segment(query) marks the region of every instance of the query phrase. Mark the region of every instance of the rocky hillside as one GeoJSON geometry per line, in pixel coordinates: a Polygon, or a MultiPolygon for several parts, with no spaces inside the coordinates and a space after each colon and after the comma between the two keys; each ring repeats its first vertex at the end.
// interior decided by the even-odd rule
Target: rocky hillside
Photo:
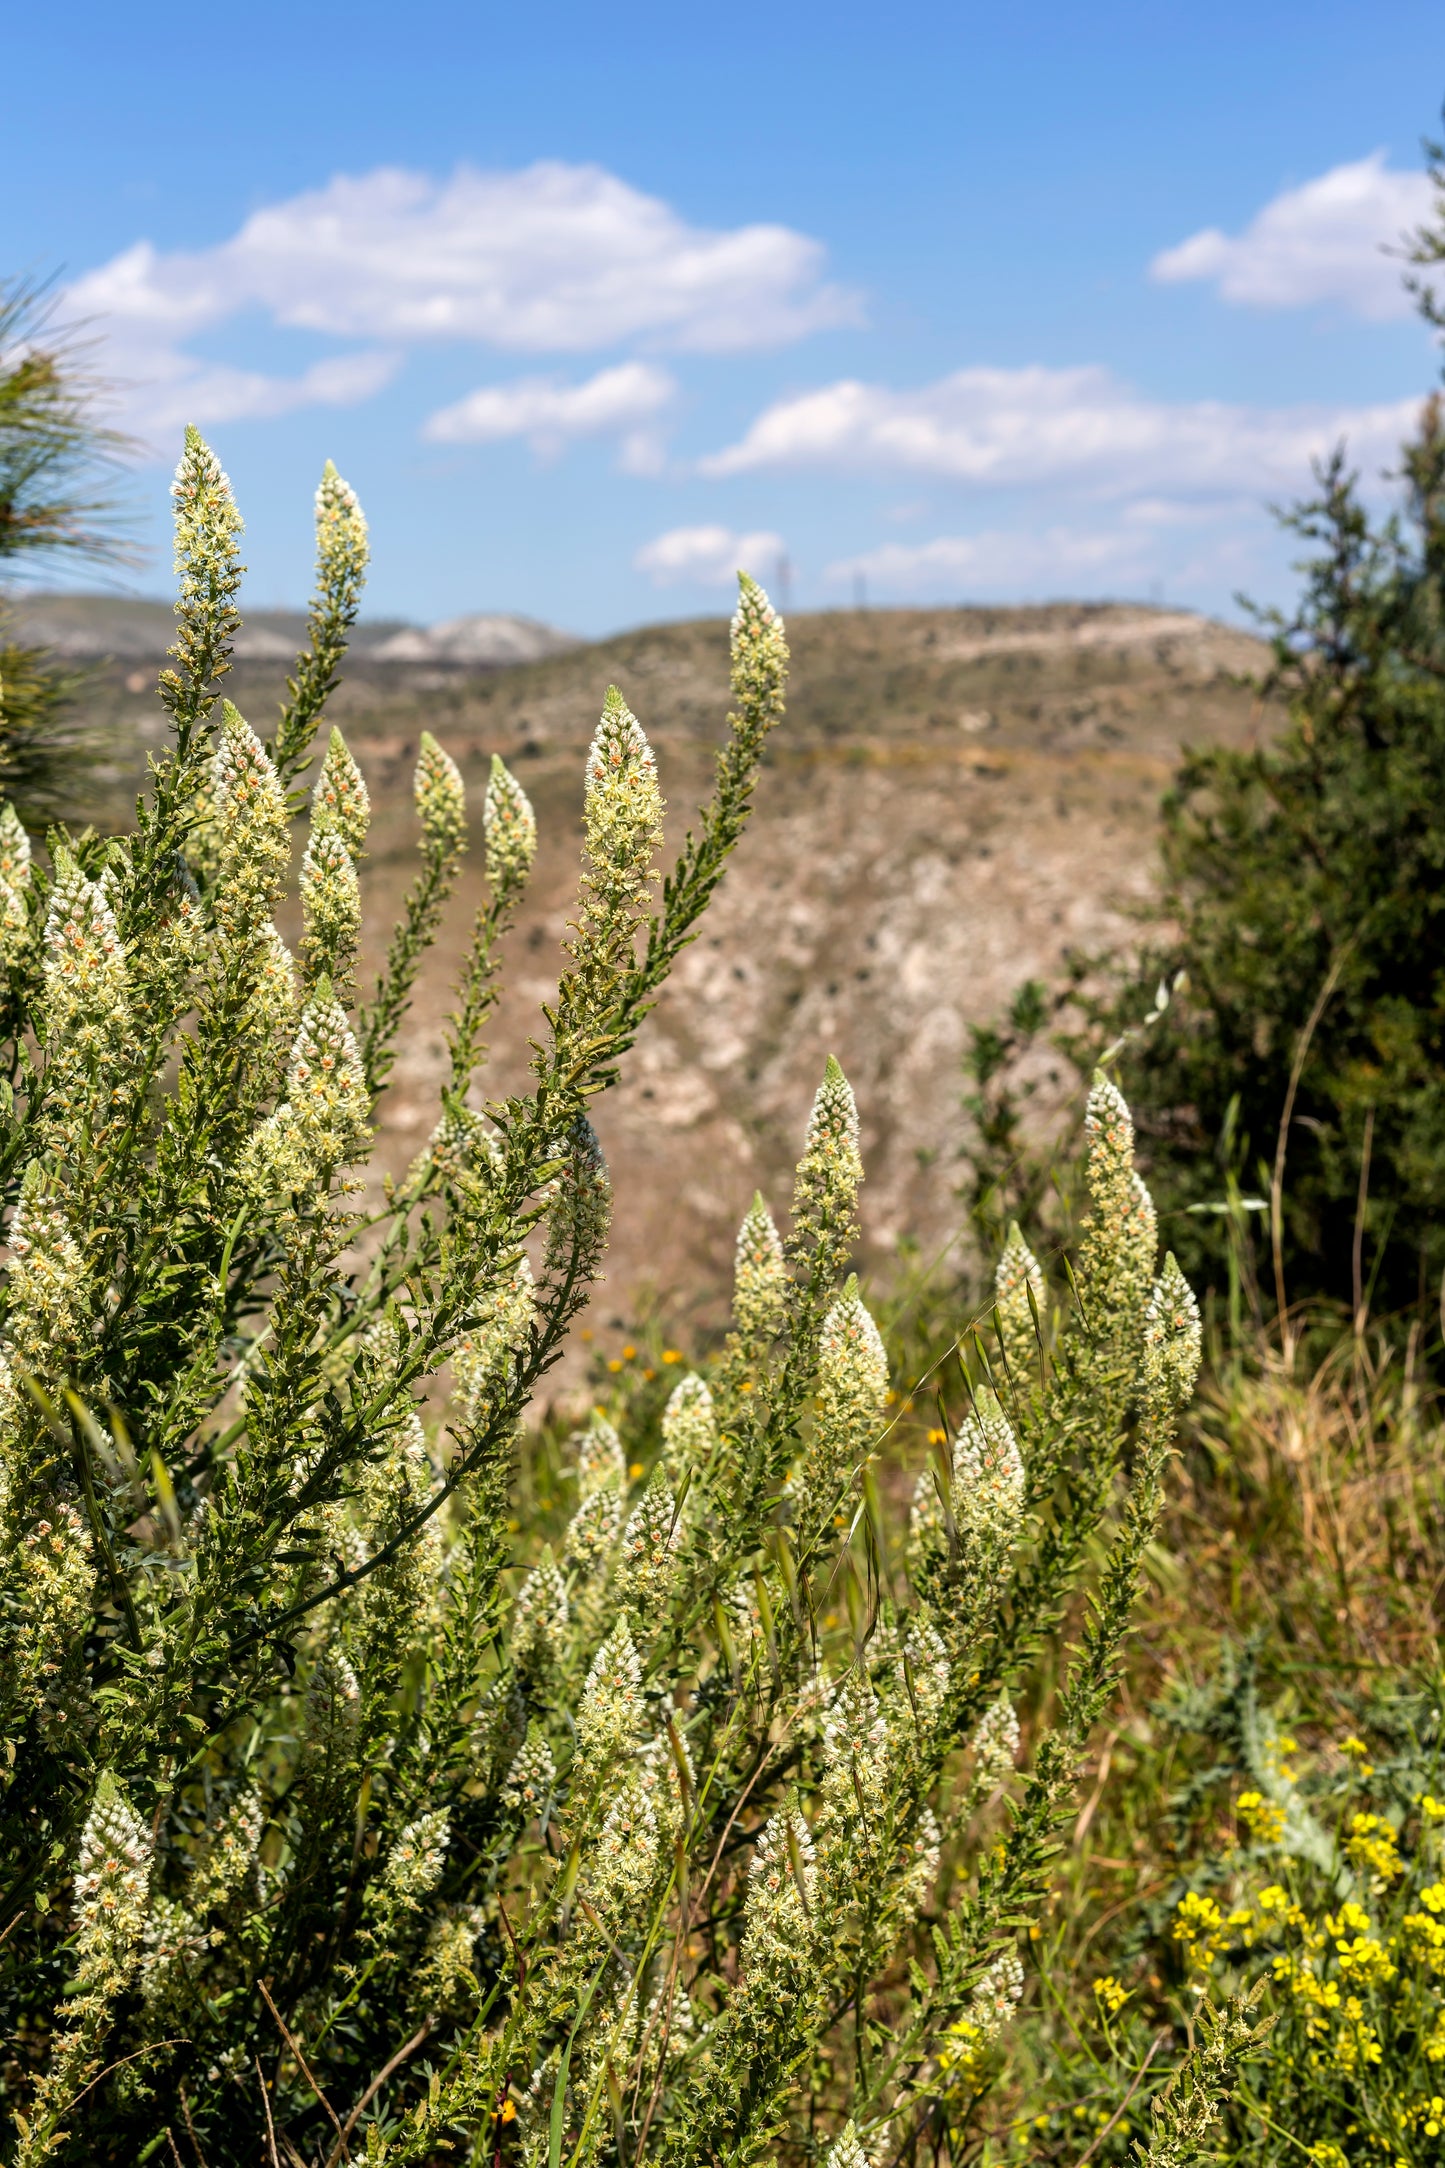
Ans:
{"type": "MultiPolygon", "coordinates": [[[[1123,606],[840,613],[797,618],[789,718],[772,745],[754,819],[713,911],[643,1033],[622,1084],[598,1105],[597,1120],[615,1175],[619,1214],[599,1328],[618,1331],[654,1299],[682,1333],[678,1289],[707,1305],[726,1279],[734,1230],[755,1186],[781,1206],[812,1091],[828,1051],[836,1051],[858,1091],[868,1172],[865,1237],[878,1266],[906,1230],[939,1251],[956,1235],[961,1066],[968,1023],[994,1015],[1025,977],[1052,973],[1066,950],[1123,936],[1128,906],[1150,886],[1158,800],[1184,743],[1245,741],[1268,722],[1241,678],[1262,660],[1255,641],[1196,617],[1123,606]]],[[[538,1003],[550,994],[576,881],[583,760],[606,684],[617,681],[656,745],[674,844],[708,788],[711,752],[726,716],[727,627],[713,621],[649,628],[513,668],[386,664],[363,642],[335,710],[370,783],[376,815],[366,888],[373,930],[384,936],[411,870],[410,776],[419,729],[430,726],[458,759],[479,803],[491,752],[501,752],[537,804],[543,842],[528,910],[512,946],[509,995],[495,1035],[495,1088],[519,1084],[538,1003]]],[[[440,1022],[479,883],[474,863],[453,909],[451,942],[426,977],[383,1116],[382,1157],[398,1167],[422,1144],[443,1059],[440,1022]]],[[[159,716],[131,659],[97,679],[95,704],[117,723],[137,768],[159,716]]],[[[276,665],[254,655],[232,677],[233,697],[262,729],[280,686],[276,665]]]]}

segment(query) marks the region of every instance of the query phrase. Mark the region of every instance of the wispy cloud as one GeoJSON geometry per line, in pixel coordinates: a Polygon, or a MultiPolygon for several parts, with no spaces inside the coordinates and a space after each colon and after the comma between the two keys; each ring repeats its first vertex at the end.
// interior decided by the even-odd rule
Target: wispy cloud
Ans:
{"type": "Polygon", "coordinates": [[[1208,280],[1228,302],[1264,308],[1286,308],[1328,302],[1338,303],[1366,320],[1383,321],[1408,315],[1412,304],[1402,287],[1400,261],[1388,253],[1426,217],[1432,192],[1424,173],[1390,170],[1382,150],[1364,159],[1339,166],[1270,200],[1239,235],[1208,228],[1156,256],[1150,268],[1154,280],[1164,283],[1208,280]]]}
{"type": "Polygon", "coordinates": [[[530,377],[482,388],[429,416],[422,430],[429,441],[458,444],[492,443],[520,437],[529,441],[540,457],[555,457],[570,440],[612,434],[623,438],[623,463],[633,471],[653,471],[661,459],[661,444],[654,426],[676,396],[676,383],[667,370],[635,360],[602,370],[581,383],[571,384],[554,377],[530,377]]]}
{"type": "Polygon", "coordinates": [[[737,443],[702,460],[702,472],[717,479],[774,468],[921,476],[990,487],[1068,486],[1106,495],[1197,490],[1211,495],[1293,486],[1307,475],[1310,462],[1345,438],[1353,458],[1367,466],[1393,455],[1413,421],[1418,402],[1409,400],[1367,407],[1253,407],[1214,401],[1170,402],[1148,398],[1101,367],[1016,369],[972,368],[909,392],[849,379],[776,403],[761,413],[737,443]]]}
{"type": "Polygon", "coordinates": [[[1267,516],[1250,500],[1210,503],[1148,499],[1121,506],[1101,506],[1093,524],[1053,522],[1041,527],[989,528],[970,534],[942,535],[917,544],[890,542],[829,564],[824,579],[837,589],[856,588],[861,578],[877,598],[920,600],[966,597],[1052,598],[1145,593],[1164,582],[1224,591],[1253,574],[1268,543],[1267,516]]]}
{"type": "MultiPolygon", "coordinates": [[[[207,249],[164,252],[143,240],[74,282],[66,296],[69,313],[92,321],[111,342],[113,367],[134,382],[137,412],[148,412],[147,387],[185,389],[195,419],[233,418],[223,377],[184,350],[188,340],[258,309],[280,327],[398,350],[442,341],[467,342],[505,351],[581,353],[633,342],[680,351],[724,352],[781,345],[824,327],[861,320],[859,298],[826,280],[822,245],[782,224],[753,224],[722,231],[690,225],[668,204],[597,166],[546,161],[512,173],[459,169],[447,180],[391,168],[345,177],[255,212],[235,234],[207,249]]],[[[263,379],[270,397],[296,404],[327,395],[310,372],[294,379],[263,379]]],[[[379,375],[381,360],[368,353],[364,364],[379,375]]],[[[169,419],[167,398],[148,402],[169,419]]]]}
{"type": "Polygon", "coordinates": [[[740,569],[769,581],[785,549],[781,536],[768,530],[739,533],[723,525],[697,525],[672,529],[645,545],[633,558],[635,568],[648,574],[658,586],[685,584],[714,587],[731,583],[740,569]]]}
{"type": "Polygon", "coordinates": [[[824,576],[838,587],[864,577],[880,594],[892,596],[945,593],[1008,591],[1052,581],[1062,594],[1083,576],[1091,584],[1101,573],[1136,579],[1148,573],[1148,552],[1139,535],[1116,532],[1079,532],[1057,527],[1034,533],[991,529],[969,536],[942,536],[917,545],[890,543],[831,564],[824,576]]]}

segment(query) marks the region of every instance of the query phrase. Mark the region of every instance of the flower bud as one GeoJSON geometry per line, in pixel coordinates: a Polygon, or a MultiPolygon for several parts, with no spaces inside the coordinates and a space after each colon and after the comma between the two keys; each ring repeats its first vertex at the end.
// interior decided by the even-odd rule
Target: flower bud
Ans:
{"type": "Polygon", "coordinates": [[[766,1343],[781,1330],[785,1315],[788,1279],[781,1238],[761,1193],[757,1193],[744,1219],[736,1245],[733,1311],[735,1326],[744,1337],[766,1343]]]}
{"type": "Polygon", "coordinates": [[[349,990],[361,925],[361,902],[356,870],[346,842],[340,832],[313,833],[301,866],[300,891],[304,925],[303,952],[308,976],[313,984],[324,974],[332,980],[334,988],[343,993],[349,990]]]}
{"type": "Polygon", "coordinates": [[[537,849],[537,823],[529,798],[499,757],[493,754],[489,781],[484,799],[483,816],[487,879],[494,893],[521,886],[530,871],[537,849]]]}
{"type": "Polygon", "coordinates": [[[995,1274],[995,1317],[1008,1361],[1019,1368],[1032,1367],[1037,1355],[1039,1334],[1046,1311],[1047,1293],[1041,1269],[1023,1238],[1017,1224],[1013,1222],[995,1274]]]}
{"type": "Polygon", "coordinates": [[[1145,1320],[1143,1369],[1146,1404],[1167,1415],[1179,1412],[1192,1397],[1201,1361],[1201,1323],[1198,1302],[1171,1252],[1155,1285],[1145,1320]]]}
{"type": "Polygon", "coordinates": [[[367,523],[355,493],[328,459],[315,498],[317,566],[321,584],[328,589],[359,589],[369,560],[369,540],[367,523]]]}
{"type": "Polygon", "coordinates": [[[668,1400],[661,1422],[664,1458],[670,1476],[676,1483],[687,1469],[699,1470],[706,1465],[715,1447],[717,1434],[712,1395],[704,1379],[696,1373],[688,1373],[678,1383],[668,1400]]]}
{"type": "Polygon", "coordinates": [[[414,788],[415,804],[428,851],[440,859],[452,859],[465,848],[467,833],[465,787],[458,766],[429,732],[422,731],[414,788]]]}
{"type": "Polygon", "coordinates": [[[618,1754],[636,1740],[643,1711],[641,1667],[625,1611],[606,1641],[599,1648],[590,1667],[577,1714],[577,1755],[587,1781],[599,1779],[618,1754]]]}
{"type": "Polygon", "coordinates": [[[311,830],[313,839],[328,831],[341,836],[353,861],[358,860],[363,850],[371,815],[369,795],[365,781],[338,728],[330,731],[328,750],[312,796],[311,830]]]}

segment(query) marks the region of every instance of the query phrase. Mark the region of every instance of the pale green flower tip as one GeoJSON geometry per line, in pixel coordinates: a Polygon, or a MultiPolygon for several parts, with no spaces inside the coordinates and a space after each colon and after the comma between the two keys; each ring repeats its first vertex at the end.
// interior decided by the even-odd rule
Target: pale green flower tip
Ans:
{"type": "Polygon", "coordinates": [[[493,754],[483,810],[487,878],[493,889],[524,880],[534,860],[537,846],[537,823],[530,799],[498,755],[493,754]]]}
{"type": "Polygon", "coordinates": [[[312,836],[332,831],[341,837],[354,862],[361,857],[372,813],[366,783],[339,729],[333,726],[329,735],[328,749],[312,795],[312,836]]]}
{"type": "Polygon", "coordinates": [[[1146,1393],[1163,1396],[1176,1410],[1185,1406],[1193,1394],[1202,1358],[1202,1327],[1198,1301],[1171,1251],[1156,1282],[1145,1319],[1144,1358],[1146,1393]]]}
{"type": "Polygon", "coordinates": [[[777,1331],[782,1322],[787,1276],[782,1241],[762,1193],[758,1191],[740,1227],[735,1250],[734,1319],[742,1331],[766,1337],[777,1331]]]}
{"type": "Polygon", "coordinates": [[[996,1321],[1009,1361],[1022,1361],[1035,1346],[1047,1303],[1047,1290],[1042,1272],[1016,1221],[1010,1223],[1007,1242],[999,1258],[994,1279],[996,1321]]]}
{"type": "Polygon", "coordinates": [[[218,496],[224,501],[231,521],[235,522],[235,510],[229,478],[206,440],[194,425],[187,425],[184,432],[183,451],[174,473],[172,484],[172,497],[178,516],[183,519],[196,508],[198,497],[218,496]]]}
{"type": "Polygon", "coordinates": [[[415,807],[428,843],[439,852],[452,856],[464,848],[466,837],[466,795],[464,781],[455,762],[428,730],[421,733],[414,787],[415,807]]]}
{"type": "Polygon", "coordinates": [[[844,1072],[836,1057],[830,1054],[827,1058],[823,1078],[815,1096],[808,1126],[807,1145],[810,1152],[821,1147],[843,1148],[856,1160],[859,1136],[859,1122],[855,1097],[844,1072]]]}
{"type": "Polygon", "coordinates": [[[638,781],[655,787],[656,761],[650,742],[616,685],[608,687],[599,722],[590,747],[584,775],[588,797],[614,783],[631,785],[638,781]]]}
{"type": "Polygon", "coordinates": [[[368,524],[355,492],[340,475],[333,462],[327,460],[315,498],[318,551],[324,566],[334,559],[349,562],[353,572],[364,570],[368,555],[368,524]]]}
{"type": "Polygon", "coordinates": [[[1091,1121],[1097,1126],[1111,1120],[1121,1120],[1133,1127],[1127,1103],[1117,1084],[1100,1067],[1093,1073],[1086,1111],[1086,1121],[1091,1121]]]}
{"type": "Polygon", "coordinates": [[[762,585],[746,571],[739,569],[737,574],[739,597],[731,628],[734,640],[782,635],[783,622],[762,585]]]}

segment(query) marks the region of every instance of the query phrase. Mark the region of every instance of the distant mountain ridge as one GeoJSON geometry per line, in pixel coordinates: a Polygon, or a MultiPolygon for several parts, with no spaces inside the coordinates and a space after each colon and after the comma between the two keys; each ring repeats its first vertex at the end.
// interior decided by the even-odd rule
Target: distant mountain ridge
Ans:
{"type": "MultiPolygon", "coordinates": [[[[80,661],[159,662],[174,638],[175,619],[169,602],[99,593],[39,592],[13,596],[5,607],[5,620],[20,640],[80,661]]],[[[353,658],[369,662],[483,668],[537,661],[565,652],[581,644],[575,637],[539,621],[512,613],[475,613],[422,628],[398,619],[361,620],[350,637],[353,658]]],[[[250,662],[288,661],[307,643],[307,620],[302,611],[248,610],[236,643],[237,658],[250,662]]]]}

